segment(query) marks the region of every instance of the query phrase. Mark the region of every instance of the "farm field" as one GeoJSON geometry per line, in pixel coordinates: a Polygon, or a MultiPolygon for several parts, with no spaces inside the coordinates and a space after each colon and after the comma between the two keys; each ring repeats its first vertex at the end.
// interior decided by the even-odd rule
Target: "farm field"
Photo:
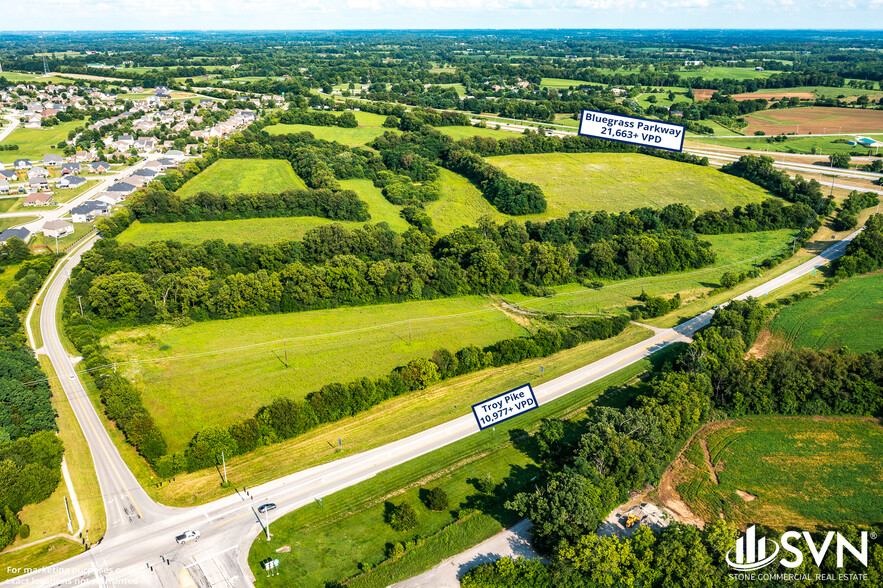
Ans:
{"type": "Polygon", "coordinates": [[[33,129],[17,128],[3,141],[3,145],[19,145],[19,149],[15,151],[8,151],[0,152],[0,161],[9,161],[10,163],[16,159],[29,159],[42,161],[44,153],[62,153],[61,149],[56,149],[57,143],[68,140],[68,133],[76,127],[83,125],[83,121],[71,121],[65,123],[61,123],[51,128],[33,129]]]}
{"type": "MultiPolygon", "coordinates": [[[[359,563],[369,563],[373,569],[346,584],[360,588],[386,586],[421,573],[443,559],[475,545],[517,520],[493,495],[478,492],[473,481],[489,475],[494,482],[507,485],[507,492],[531,487],[531,479],[539,473],[536,463],[509,440],[536,430],[542,418],[582,420],[585,407],[598,403],[605,391],[619,388],[640,374],[652,370],[661,363],[664,354],[649,358],[496,427],[497,431],[485,431],[381,473],[371,479],[326,497],[322,506],[305,506],[275,522],[274,536],[268,543],[260,538],[252,544],[249,560],[253,567],[256,562],[271,555],[280,558],[280,585],[318,587],[359,574],[359,563]],[[397,532],[384,522],[385,501],[410,503],[418,513],[418,527],[406,532],[397,532]],[[432,538],[402,558],[379,566],[388,543],[409,541],[415,535],[432,538]],[[425,488],[442,487],[448,496],[449,508],[438,512],[429,511],[421,501],[425,488]],[[454,512],[467,507],[479,511],[457,524],[454,512]],[[278,555],[274,551],[284,544],[300,543],[298,549],[278,555]]],[[[258,585],[269,586],[278,584],[258,577],[258,585]]]]}
{"type": "Polygon", "coordinates": [[[883,273],[851,278],[820,294],[797,302],[780,310],[769,327],[773,334],[783,338],[787,343],[796,347],[810,347],[821,350],[834,349],[844,346],[855,352],[862,353],[883,348],[883,273]]]}
{"type": "Polygon", "coordinates": [[[742,528],[757,521],[774,528],[826,529],[847,524],[865,525],[878,522],[883,506],[883,475],[876,465],[883,450],[883,428],[875,419],[778,417],[774,418],[750,418],[713,423],[700,430],[682,455],[663,477],[671,477],[680,496],[695,513],[706,521],[718,519],[719,513],[742,528]],[[706,463],[706,457],[713,468],[713,475],[706,463]],[[707,455],[702,445],[703,439],[707,447],[707,455]]]}
{"type": "Polygon", "coordinates": [[[442,190],[442,196],[438,201],[426,203],[425,210],[432,219],[434,227],[442,234],[446,234],[463,225],[474,225],[478,219],[487,215],[497,222],[503,222],[514,217],[501,213],[486,200],[478,189],[465,177],[440,167],[439,183],[442,190]]]}
{"type": "Polygon", "coordinates": [[[455,140],[459,140],[464,138],[476,136],[489,137],[493,137],[499,139],[510,138],[518,135],[510,131],[497,130],[493,128],[496,124],[492,121],[487,121],[488,128],[483,128],[472,126],[451,126],[437,127],[438,131],[451,137],[455,140]]]}
{"type": "Polygon", "coordinates": [[[548,207],[541,217],[550,218],[560,217],[579,210],[606,210],[610,212],[626,211],[643,206],[662,207],[671,203],[685,203],[697,212],[763,201],[769,194],[748,181],[724,174],[712,168],[671,161],[639,154],[583,153],[576,154],[552,153],[490,157],[487,161],[501,168],[517,180],[537,183],[546,195],[548,207]]]}
{"type": "MultiPolygon", "coordinates": [[[[827,161],[827,156],[833,153],[847,153],[855,155],[862,155],[873,154],[873,149],[866,148],[837,141],[852,140],[851,137],[836,136],[800,137],[786,137],[785,141],[779,142],[767,142],[767,137],[721,138],[688,136],[688,142],[694,141],[700,143],[732,148],[802,154],[811,154],[815,151],[819,156],[820,161],[827,161]]],[[[883,141],[883,134],[868,133],[861,135],[883,141]]]]}
{"type": "Polygon", "coordinates": [[[768,135],[796,132],[797,134],[848,133],[858,133],[862,134],[883,131],[883,111],[852,108],[848,109],[829,107],[807,107],[765,111],[753,113],[744,117],[749,124],[743,131],[748,136],[757,131],[763,131],[768,135]]]}
{"type": "MultiPolygon", "coordinates": [[[[777,100],[784,98],[790,98],[794,97],[805,100],[813,100],[817,97],[814,93],[807,91],[802,91],[796,88],[789,89],[756,91],[752,93],[734,94],[728,95],[736,101],[752,100],[756,99],[777,100]]],[[[695,89],[694,94],[697,101],[708,100],[717,90],[699,89],[695,89]]]]}
{"type": "Polygon", "coordinates": [[[333,126],[319,126],[300,124],[278,124],[265,127],[265,131],[271,134],[282,134],[297,133],[307,131],[311,133],[318,139],[338,142],[345,145],[365,145],[388,130],[394,130],[381,127],[386,118],[385,116],[372,113],[359,111],[353,112],[360,126],[353,128],[345,128],[333,126]]]}
{"type": "Polygon", "coordinates": [[[201,192],[209,192],[219,194],[229,194],[278,193],[286,190],[303,189],[307,186],[294,172],[289,162],[284,160],[240,159],[220,159],[184,184],[177,192],[182,198],[189,198],[201,192]]]}
{"type": "MultiPolygon", "coordinates": [[[[504,295],[504,300],[528,311],[607,315],[624,311],[639,304],[636,298],[643,291],[655,296],[671,296],[680,292],[685,304],[719,286],[718,280],[725,271],[740,272],[750,269],[756,261],[760,261],[785,249],[794,231],[780,230],[743,234],[721,235],[700,235],[701,239],[711,242],[713,251],[719,256],[713,266],[688,272],[605,283],[601,289],[597,290],[577,284],[557,286],[554,298],[536,298],[518,294],[504,295]]],[[[732,290],[727,296],[733,296],[732,290]]]]}
{"type": "Polygon", "coordinates": [[[198,430],[212,424],[226,425],[253,414],[256,409],[279,396],[300,398],[326,384],[382,375],[414,358],[430,356],[435,349],[446,348],[455,351],[471,343],[480,346],[528,333],[525,329],[481,297],[467,297],[350,308],[343,308],[201,322],[180,328],[161,326],[119,331],[103,338],[103,342],[111,346],[108,356],[119,362],[127,376],[143,390],[144,402],[166,436],[172,450],[181,450],[198,430]],[[238,348],[235,352],[212,352],[238,348]]]}
{"type": "Polygon", "coordinates": [[[767,78],[778,72],[767,70],[761,71],[757,71],[753,68],[746,68],[715,66],[707,67],[703,66],[698,69],[690,69],[680,68],[676,73],[682,77],[688,78],[723,79],[742,80],[767,78]]]}
{"type": "Polygon", "coordinates": [[[300,240],[306,232],[316,227],[337,223],[349,228],[356,228],[363,225],[359,222],[337,221],[315,217],[284,217],[282,218],[263,218],[220,221],[184,222],[174,223],[141,223],[137,220],[116,238],[121,242],[144,245],[154,241],[172,240],[184,243],[200,243],[207,240],[218,239],[231,243],[273,243],[284,240],[300,240]]]}
{"type": "Polygon", "coordinates": [[[761,94],[771,94],[775,96],[780,96],[784,93],[792,92],[812,94],[814,97],[829,98],[836,98],[843,96],[845,99],[854,98],[861,95],[867,95],[873,99],[877,99],[883,95],[883,92],[876,90],[867,90],[854,88],[844,87],[810,86],[802,86],[804,87],[782,88],[768,88],[740,96],[747,96],[762,97],[761,94]]]}
{"type": "MultiPolygon", "coordinates": [[[[545,77],[541,79],[540,88],[565,89],[572,87],[576,88],[581,85],[592,84],[592,82],[578,80],[555,78],[547,78],[545,77]]],[[[601,83],[596,85],[602,85],[601,83]]]]}

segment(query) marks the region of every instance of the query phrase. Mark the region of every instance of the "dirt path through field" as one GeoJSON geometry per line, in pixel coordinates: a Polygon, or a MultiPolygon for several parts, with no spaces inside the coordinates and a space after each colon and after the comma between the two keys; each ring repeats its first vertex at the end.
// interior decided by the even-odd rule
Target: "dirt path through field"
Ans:
{"type": "Polygon", "coordinates": [[[704,461],[709,471],[710,476],[715,485],[719,485],[719,481],[715,470],[710,458],[707,442],[706,438],[701,438],[700,443],[703,453],[704,461]]]}

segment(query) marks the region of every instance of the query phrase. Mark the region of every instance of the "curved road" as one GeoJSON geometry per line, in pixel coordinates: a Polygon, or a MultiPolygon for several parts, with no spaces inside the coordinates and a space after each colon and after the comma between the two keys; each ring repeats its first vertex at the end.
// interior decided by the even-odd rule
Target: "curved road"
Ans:
{"type": "MultiPolygon", "coordinates": [[[[171,508],[154,503],[139,486],[107,435],[100,418],[85,393],[74,364],[61,345],[55,315],[63,285],[82,253],[94,243],[94,238],[66,258],[47,286],[40,321],[45,344],[43,351],[48,354],[90,446],[108,516],[108,531],[101,543],[90,550],[50,568],[41,569],[6,582],[21,586],[68,586],[72,584],[95,586],[127,585],[148,586],[251,586],[253,577],[245,562],[251,543],[264,527],[254,507],[270,500],[279,507],[270,514],[270,521],[323,497],[370,478],[382,471],[479,432],[471,414],[375,449],[288,475],[243,493],[238,490],[227,497],[202,506],[184,509],[171,508]],[[175,543],[174,536],[188,529],[200,529],[201,539],[182,546],[175,543]]],[[[688,340],[695,332],[708,324],[714,311],[710,309],[673,329],[657,329],[653,337],[534,388],[540,403],[548,402],[594,382],[675,342],[688,340]]],[[[848,242],[858,234],[857,230],[818,256],[736,298],[761,297],[842,255],[848,242]]]]}

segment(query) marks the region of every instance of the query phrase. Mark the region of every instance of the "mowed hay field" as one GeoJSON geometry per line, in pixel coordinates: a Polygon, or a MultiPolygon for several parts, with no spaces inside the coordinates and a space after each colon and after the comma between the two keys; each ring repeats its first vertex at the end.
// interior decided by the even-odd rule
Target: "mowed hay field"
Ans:
{"type": "Polygon", "coordinates": [[[220,159],[184,184],[177,192],[182,198],[192,197],[201,192],[208,192],[218,194],[232,194],[277,193],[287,190],[303,189],[307,186],[294,172],[289,162],[284,160],[242,159],[220,159]]]}
{"type": "Polygon", "coordinates": [[[673,482],[679,495],[696,514],[707,521],[716,520],[720,515],[742,527],[756,522],[778,529],[793,527],[808,530],[852,524],[865,525],[878,522],[883,508],[883,471],[878,467],[883,448],[883,428],[877,420],[869,418],[819,418],[780,417],[776,418],[753,418],[713,423],[701,429],[663,477],[663,486],[667,478],[673,482]]]}
{"type": "Polygon", "coordinates": [[[852,108],[816,107],[807,107],[776,110],[769,110],[753,113],[744,117],[749,126],[742,130],[745,135],[752,135],[757,131],[762,131],[769,135],[776,135],[782,133],[812,134],[853,133],[883,132],[883,111],[852,108]]]}
{"type": "Polygon", "coordinates": [[[731,207],[761,201],[771,195],[746,180],[725,174],[710,167],[704,167],[638,154],[592,153],[552,153],[490,157],[487,161],[499,167],[516,179],[537,184],[543,190],[548,202],[548,209],[541,217],[552,218],[566,216],[572,211],[587,210],[628,211],[639,207],[648,206],[660,208],[671,203],[685,203],[698,212],[731,207]]]}
{"type": "Polygon", "coordinates": [[[454,352],[469,344],[484,346],[500,340],[528,334],[526,330],[481,297],[470,297],[259,316],[201,322],[178,328],[159,326],[119,331],[103,338],[102,343],[109,346],[108,355],[142,391],[145,404],[165,434],[172,451],[183,449],[195,433],[208,425],[227,425],[254,414],[257,408],[280,396],[300,398],[330,382],[346,383],[361,377],[379,377],[415,358],[428,357],[440,347],[454,352]]]}
{"type": "Polygon", "coordinates": [[[267,126],[263,130],[271,134],[286,134],[306,132],[312,133],[315,138],[330,141],[336,141],[345,145],[365,145],[388,130],[396,131],[382,126],[387,117],[382,115],[366,112],[353,112],[358,123],[356,128],[345,128],[334,126],[317,126],[301,124],[279,124],[267,126]]]}
{"type": "Polygon", "coordinates": [[[69,132],[78,126],[83,125],[82,121],[69,121],[71,122],[60,123],[54,127],[35,129],[26,129],[21,126],[13,131],[7,138],[2,141],[2,145],[18,145],[20,149],[12,151],[0,151],[0,161],[10,164],[17,159],[31,159],[35,161],[42,161],[45,153],[62,154],[63,150],[56,148],[57,144],[67,140],[69,132]]]}
{"type": "Polygon", "coordinates": [[[773,334],[785,339],[787,343],[797,347],[810,347],[821,350],[834,349],[845,346],[856,352],[874,351],[883,348],[883,274],[875,274],[867,276],[850,278],[824,293],[797,302],[780,310],[770,325],[773,334]]]}

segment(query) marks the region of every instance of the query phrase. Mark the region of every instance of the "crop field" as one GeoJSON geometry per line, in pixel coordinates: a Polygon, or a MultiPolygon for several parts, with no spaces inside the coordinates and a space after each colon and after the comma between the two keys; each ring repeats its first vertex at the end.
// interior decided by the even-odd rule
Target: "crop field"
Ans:
{"type": "Polygon", "coordinates": [[[45,153],[62,153],[62,149],[56,149],[57,143],[68,140],[68,133],[76,127],[83,125],[82,121],[72,121],[64,123],[60,123],[54,127],[37,129],[27,129],[20,127],[14,130],[2,143],[6,145],[19,145],[19,149],[15,151],[8,151],[0,152],[0,161],[10,163],[16,159],[23,159],[42,160],[45,153]]]}
{"type": "Polygon", "coordinates": [[[554,78],[544,78],[541,79],[540,87],[543,88],[564,89],[565,90],[571,87],[576,88],[582,85],[592,84],[592,82],[577,80],[554,78]]]}
{"type": "MultiPolygon", "coordinates": [[[[852,140],[852,137],[834,136],[787,137],[784,141],[767,142],[767,137],[722,138],[710,137],[688,137],[688,141],[695,141],[700,143],[732,148],[756,150],[760,152],[766,151],[801,154],[811,154],[815,153],[819,155],[819,161],[827,162],[827,155],[841,152],[855,155],[859,154],[864,155],[873,154],[874,149],[848,144],[845,140],[852,140]]],[[[883,134],[875,134],[870,133],[861,135],[883,141],[883,134]]],[[[725,134],[732,135],[732,131],[725,134]]]]}
{"type": "Polygon", "coordinates": [[[285,190],[302,189],[307,186],[294,172],[289,162],[284,160],[240,159],[220,159],[187,182],[177,192],[183,198],[191,197],[201,192],[209,192],[219,194],[229,194],[278,193],[285,190]]]}
{"type": "Polygon", "coordinates": [[[852,108],[847,109],[830,107],[809,107],[765,111],[753,113],[744,117],[749,124],[742,132],[749,135],[761,130],[768,135],[793,132],[798,134],[847,133],[867,133],[883,131],[883,111],[852,108]]]}
{"type": "Polygon", "coordinates": [[[471,343],[480,346],[528,333],[525,329],[480,297],[457,298],[351,308],[344,308],[201,322],[180,328],[161,326],[120,331],[104,338],[115,361],[121,362],[126,375],[144,391],[144,400],[174,450],[182,449],[195,433],[208,424],[228,424],[253,414],[255,410],[278,396],[300,397],[330,382],[347,382],[362,377],[378,377],[414,358],[430,356],[435,349],[446,348],[455,351],[471,343]]]}
{"type": "MultiPolygon", "coordinates": [[[[718,280],[726,270],[738,273],[751,268],[756,262],[785,250],[794,232],[786,229],[745,234],[719,235],[704,235],[699,237],[712,243],[712,248],[719,256],[713,266],[687,272],[605,283],[603,287],[597,290],[577,284],[572,284],[555,287],[555,297],[537,298],[514,294],[503,296],[506,301],[528,311],[607,315],[628,310],[640,304],[635,298],[643,291],[655,296],[671,296],[680,292],[685,304],[719,286],[718,280]]],[[[729,296],[735,295],[731,290],[729,296]]]]}
{"type": "Polygon", "coordinates": [[[268,126],[264,130],[271,134],[281,134],[298,133],[306,131],[311,133],[318,139],[338,142],[345,145],[365,145],[388,130],[393,130],[381,126],[387,117],[373,113],[357,111],[352,113],[356,116],[359,126],[354,128],[345,128],[334,126],[319,126],[300,124],[279,124],[268,126]]]}
{"type": "Polygon", "coordinates": [[[770,330],[795,347],[810,347],[821,350],[834,349],[845,346],[856,352],[874,351],[883,348],[883,273],[851,278],[827,291],[813,297],[799,301],[780,310],[770,325],[770,330]]]}
{"type": "Polygon", "coordinates": [[[824,529],[850,524],[864,525],[879,522],[879,515],[883,510],[883,474],[877,465],[883,448],[883,428],[875,419],[845,418],[751,418],[713,423],[700,430],[680,458],[664,476],[672,476],[681,497],[694,512],[706,521],[715,520],[720,515],[742,527],[757,522],[776,528],[824,529]]]}
{"type": "Polygon", "coordinates": [[[514,178],[539,185],[548,200],[548,209],[542,216],[549,218],[565,216],[573,211],[586,210],[628,211],[641,206],[662,207],[671,203],[685,203],[698,212],[759,202],[768,197],[768,193],[748,181],[724,174],[712,168],[671,161],[639,154],[583,153],[576,154],[552,153],[490,157],[487,161],[501,168],[514,178]]]}

